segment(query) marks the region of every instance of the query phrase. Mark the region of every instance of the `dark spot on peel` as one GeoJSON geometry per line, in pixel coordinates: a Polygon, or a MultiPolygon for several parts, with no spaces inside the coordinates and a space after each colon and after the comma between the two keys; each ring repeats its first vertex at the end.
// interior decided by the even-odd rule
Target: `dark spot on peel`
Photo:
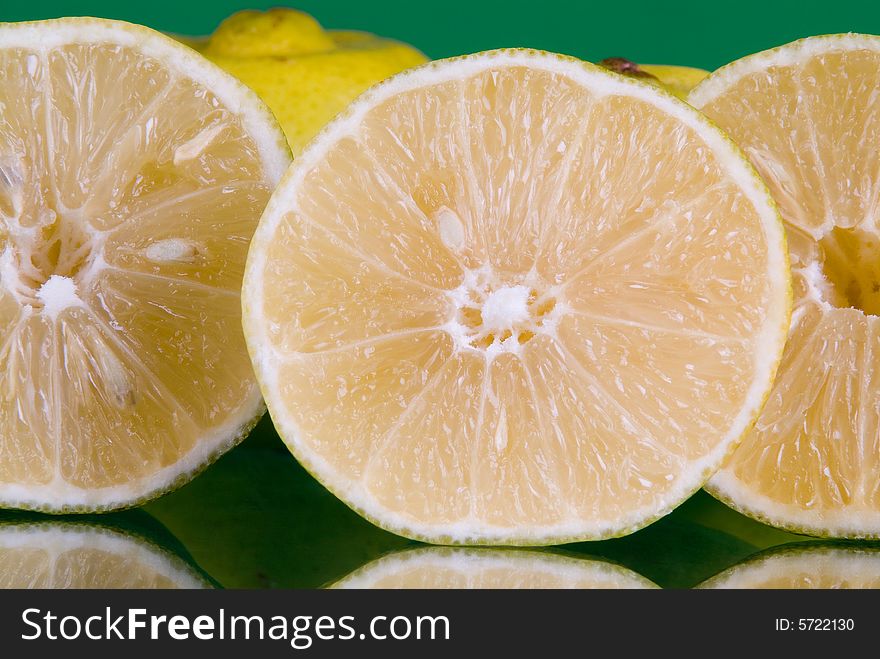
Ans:
{"type": "Polygon", "coordinates": [[[643,70],[637,63],[622,57],[611,57],[602,60],[596,64],[602,67],[619,74],[635,78],[657,80],[655,76],[643,70]]]}

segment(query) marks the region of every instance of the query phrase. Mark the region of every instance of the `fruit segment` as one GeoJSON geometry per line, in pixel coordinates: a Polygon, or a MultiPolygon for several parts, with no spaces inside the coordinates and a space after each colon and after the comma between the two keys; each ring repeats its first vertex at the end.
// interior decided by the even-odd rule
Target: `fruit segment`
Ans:
{"type": "Polygon", "coordinates": [[[239,293],[248,241],[274,184],[287,161],[280,133],[257,100],[240,85],[174,42],[141,27],[89,19],[67,19],[0,27],[0,311],[3,330],[0,357],[0,504],[51,510],[104,509],[133,504],[180,481],[231,445],[259,413],[260,403],[241,332],[239,293]]]}
{"type": "Polygon", "coordinates": [[[880,280],[880,234],[877,229],[878,193],[878,155],[872,146],[880,136],[880,112],[875,98],[880,80],[880,39],[855,34],[811,38],[740,60],[720,70],[694,91],[689,100],[730,133],[763,175],[778,204],[790,238],[795,304],[789,338],[776,383],[754,431],[746,438],[729,463],[710,483],[711,491],[748,514],[795,531],[842,537],[876,537],[880,532],[880,429],[877,412],[880,401],[880,376],[876,366],[880,280]]]}
{"type": "Polygon", "coordinates": [[[362,98],[297,160],[270,201],[252,245],[244,285],[245,331],[272,418],[291,450],[324,484],[373,521],[404,535],[445,543],[540,543],[626,534],[665,513],[701,484],[753,419],[769,387],[788,324],[789,284],[781,225],[762,184],[733,145],[688,107],[654,89],[573,60],[525,51],[502,51],[442,62],[393,79],[362,98]]]}

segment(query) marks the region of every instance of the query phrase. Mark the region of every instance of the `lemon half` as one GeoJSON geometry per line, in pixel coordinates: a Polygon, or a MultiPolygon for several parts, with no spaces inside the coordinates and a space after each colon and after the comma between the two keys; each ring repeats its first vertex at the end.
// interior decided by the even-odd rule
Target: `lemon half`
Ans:
{"type": "Polygon", "coordinates": [[[876,144],[880,138],[878,91],[880,84],[880,37],[845,34],[810,38],[739,60],[716,71],[691,93],[689,101],[730,133],[765,178],[780,208],[790,242],[795,305],[788,343],[773,391],[756,427],[725,467],[710,481],[710,491],[746,514],[792,531],[839,537],[880,537],[880,344],[880,214],[880,174],[876,144]]]}
{"type": "Polygon", "coordinates": [[[433,63],[376,86],[324,130],[288,171],[268,205],[251,246],[243,288],[245,333],[259,380],[279,434],[302,463],[351,507],[385,528],[407,536],[442,543],[545,544],[626,534],[665,514],[703,484],[751,425],[770,387],[788,327],[791,292],[782,225],[765,186],[736,147],[693,108],[656,88],[570,58],[526,50],[506,50],[433,63]]]}
{"type": "Polygon", "coordinates": [[[1,505],[55,511],[110,509],[132,505],[180,484],[245,435],[263,409],[241,333],[239,291],[248,244],[259,216],[289,160],[284,137],[268,110],[253,92],[191,50],[151,30],[124,23],[92,19],[65,19],[0,25],[0,433],[0,501],[1,505]]]}

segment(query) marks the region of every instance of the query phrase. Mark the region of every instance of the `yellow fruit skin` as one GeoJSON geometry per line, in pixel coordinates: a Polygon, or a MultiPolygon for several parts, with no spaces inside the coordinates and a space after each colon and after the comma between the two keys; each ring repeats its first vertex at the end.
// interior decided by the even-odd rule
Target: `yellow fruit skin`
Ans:
{"type": "Polygon", "coordinates": [[[179,38],[256,91],[275,114],[285,133],[294,156],[298,155],[313,136],[355,98],[372,85],[403,70],[426,62],[428,58],[412,46],[366,33],[347,31],[326,31],[309,15],[295,10],[279,8],[265,12],[244,10],[226,19],[206,41],[184,37],[179,38]]]}
{"type": "Polygon", "coordinates": [[[700,82],[709,75],[708,71],[696,68],[674,65],[654,65],[644,64],[639,67],[647,73],[652,75],[659,80],[660,84],[673,94],[684,100],[690,91],[700,82]]]}
{"type": "Polygon", "coordinates": [[[635,78],[644,82],[658,86],[681,99],[686,100],[688,93],[700,82],[709,75],[709,72],[702,69],[675,65],[662,65],[638,64],[625,58],[617,57],[611,57],[598,62],[600,66],[625,76],[635,78]]]}

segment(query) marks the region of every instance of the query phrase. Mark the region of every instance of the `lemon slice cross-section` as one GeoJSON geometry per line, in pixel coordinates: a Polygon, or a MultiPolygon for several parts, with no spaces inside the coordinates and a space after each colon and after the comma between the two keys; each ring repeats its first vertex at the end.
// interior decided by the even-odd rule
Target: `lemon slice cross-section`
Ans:
{"type": "Polygon", "coordinates": [[[340,589],[636,589],[657,588],[652,582],[627,568],[601,560],[571,557],[534,551],[504,549],[430,547],[391,554],[370,563],[331,586],[340,589]]]}
{"type": "Polygon", "coordinates": [[[0,588],[65,589],[198,589],[209,587],[209,583],[181,558],[138,536],[102,526],[72,522],[7,523],[0,525],[0,588]]]}
{"type": "Polygon", "coordinates": [[[319,136],[288,171],[269,203],[251,245],[243,289],[245,334],[267,403],[280,434],[299,460],[346,503],[383,527],[410,537],[445,543],[543,544],[625,534],[669,511],[707,480],[752,422],[769,390],[788,327],[790,292],[783,228],[765,186],[735,145],[692,108],[658,89],[567,57],[514,49],[437,62],[398,76],[368,92],[319,136]]]}
{"type": "Polygon", "coordinates": [[[111,509],[131,505],[179,485],[241,437],[260,415],[261,403],[241,332],[239,292],[249,240],[272,189],[289,161],[282,135],[270,113],[252,92],[191,50],[147,28],[96,19],[63,19],[43,22],[0,25],[0,505],[59,511],[111,509]]]}
{"type": "Polygon", "coordinates": [[[756,427],[710,484],[710,491],[741,511],[766,522],[798,532],[837,537],[880,537],[880,250],[880,163],[875,146],[880,138],[880,37],[846,34],[810,38],[739,60],[717,71],[691,93],[690,101],[725,129],[736,140],[762,174],[778,204],[789,236],[794,295],[794,311],[788,342],[776,383],[756,427]]]}

